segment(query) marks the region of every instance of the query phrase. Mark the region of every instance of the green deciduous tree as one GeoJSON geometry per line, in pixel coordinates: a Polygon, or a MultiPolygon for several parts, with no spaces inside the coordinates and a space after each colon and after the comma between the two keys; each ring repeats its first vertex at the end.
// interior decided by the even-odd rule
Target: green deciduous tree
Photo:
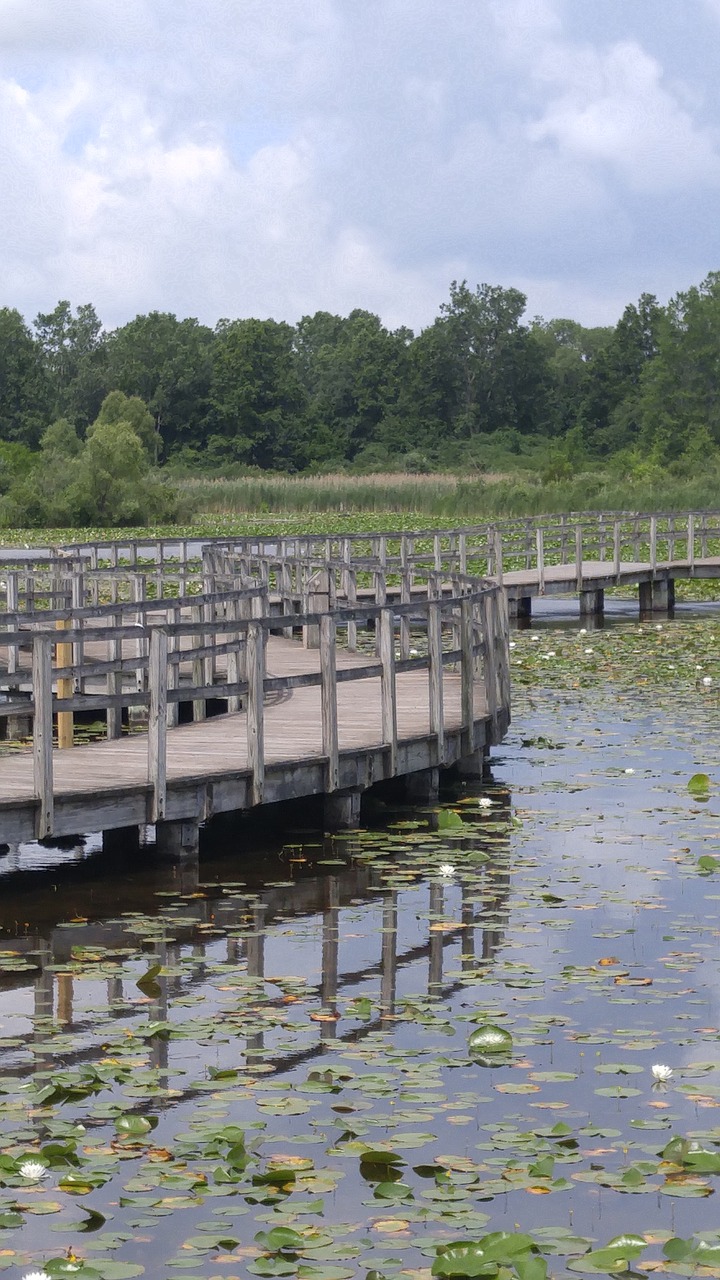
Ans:
{"type": "Polygon", "coordinates": [[[192,318],[179,321],[173,314],[155,311],[138,317],[109,335],[107,342],[107,384],[122,391],[129,396],[140,396],[154,417],[157,440],[162,443],[162,455],[166,458],[183,446],[202,448],[206,438],[212,368],[213,331],[192,318]]]}
{"type": "Polygon", "coordinates": [[[305,418],[307,400],[294,355],[294,330],[290,325],[269,320],[250,319],[219,323],[213,349],[213,375],[211,392],[213,433],[209,446],[221,459],[267,468],[294,470],[304,465],[306,459],[305,418]]]}
{"type": "Polygon", "coordinates": [[[641,380],[657,356],[664,312],[652,295],[643,294],[637,305],[630,304],[625,310],[610,339],[588,365],[578,413],[578,423],[584,443],[593,454],[608,455],[631,445],[637,440],[640,428],[640,406],[641,380]]]}
{"type": "Polygon", "coordinates": [[[97,418],[88,430],[88,441],[101,425],[124,425],[129,427],[139,439],[149,460],[156,461],[158,446],[157,436],[155,430],[155,422],[144,401],[137,396],[126,396],[123,392],[116,390],[110,392],[102,402],[97,418]]]}
{"type": "Polygon", "coordinates": [[[0,311],[0,439],[17,442],[35,449],[47,423],[50,410],[50,386],[43,367],[41,351],[19,312],[3,307],[0,311]]]}
{"type": "Polygon", "coordinates": [[[67,417],[83,429],[94,419],[107,388],[105,371],[106,355],[101,322],[91,304],[77,306],[74,313],[68,300],[61,300],[52,312],[38,315],[34,322],[35,333],[43,355],[43,361],[52,393],[52,412],[55,417],[67,417]]]}

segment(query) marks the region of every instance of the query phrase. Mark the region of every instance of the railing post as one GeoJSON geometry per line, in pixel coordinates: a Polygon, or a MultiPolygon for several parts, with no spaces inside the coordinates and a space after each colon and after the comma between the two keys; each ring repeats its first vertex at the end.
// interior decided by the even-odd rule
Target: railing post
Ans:
{"type": "Polygon", "coordinates": [[[482,616],[484,648],[484,657],[483,670],[487,713],[490,718],[494,729],[496,723],[498,710],[498,674],[495,643],[496,635],[496,613],[497,603],[494,595],[489,593],[482,598],[482,616]]]}
{"type": "Polygon", "coordinates": [[[579,593],[582,589],[583,577],[583,532],[581,524],[576,524],[575,529],[575,567],[576,587],[579,593]]]}
{"type": "Polygon", "coordinates": [[[650,566],[653,573],[656,571],[657,563],[657,519],[655,515],[650,516],[650,566]]]}
{"type": "MultiPolygon", "coordinates": [[[[74,737],[73,711],[57,711],[57,732],[59,749],[68,749],[73,747],[74,737]]],[[[73,644],[58,639],[55,648],[55,664],[57,668],[65,668],[73,666],[73,644]]],[[[74,682],[72,677],[65,677],[57,679],[57,699],[72,699],[74,691],[74,682]]],[[[69,620],[57,619],[56,624],[56,630],[63,631],[69,628],[69,620]]]]}
{"type": "Polygon", "coordinates": [[[620,521],[616,520],[613,526],[613,568],[616,581],[619,579],[621,562],[621,526],[620,521]]]}
{"type": "Polygon", "coordinates": [[[251,772],[251,802],[256,805],[262,804],[264,795],[264,694],[265,658],[263,628],[259,621],[251,620],[248,625],[247,652],[248,701],[247,708],[247,743],[248,765],[251,772]]]}
{"type": "Polygon", "coordinates": [[[687,533],[687,558],[691,572],[694,570],[695,564],[695,515],[692,511],[688,516],[687,533]]]}
{"type": "MultiPolygon", "coordinates": [[[[18,614],[18,572],[12,571],[7,574],[6,601],[7,614],[18,614]]],[[[19,643],[9,643],[7,657],[8,675],[16,674],[18,668],[19,652],[19,643]]],[[[19,631],[19,617],[8,623],[8,631],[19,631]]]]}
{"type": "Polygon", "coordinates": [[[51,640],[45,636],[35,636],[33,642],[32,676],[34,709],[33,728],[33,766],[34,794],[40,803],[36,829],[37,838],[43,838],[52,834],[54,818],[53,786],[52,727],[52,689],[51,640]]]}
{"type": "Polygon", "coordinates": [[[463,597],[460,602],[461,690],[461,722],[463,735],[465,739],[463,746],[463,755],[470,755],[475,751],[474,714],[474,688],[475,670],[474,647],[473,602],[469,597],[463,597]]]}
{"type": "Polygon", "coordinates": [[[382,668],[381,673],[381,731],[383,744],[390,748],[390,765],[389,776],[395,776],[397,769],[397,713],[394,634],[394,622],[392,609],[384,608],[380,613],[378,620],[379,656],[382,668]]]}
{"type": "MultiPolygon", "coordinates": [[[[411,584],[407,553],[407,542],[405,535],[401,535],[400,553],[401,571],[401,582],[400,601],[404,606],[411,602],[411,584]]],[[[400,655],[403,660],[408,660],[410,649],[410,618],[408,612],[402,611],[400,618],[400,655]]]]}
{"type": "MultiPolygon", "coordinates": [[[[202,629],[203,611],[202,605],[192,605],[190,610],[191,620],[196,627],[191,636],[191,642],[194,648],[201,648],[205,639],[202,629]]],[[[196,688],[204,686],[205,664],[202,658],[192,657],[192,683],[196,688]]],[[[206,697],[193,698],[193,722],[203,721],[207,715],[207,702],[206,697]]]]}
{"type": "Polygon", "coordinates": [[[321,715],[322,733],[322,752],[327,758],[326,791],[331,793],[339,789],[339,758],[336,665],[336,622],[330,613],[324,613],[320,620],[321,715]]]}
{"type": "Polygon", "coordinates": [[[152,804],[152,821],[157,822],[165,819],[167,788],[167,681],[168,633],[163,627],[153,627],[150,634],[148,679],[149,683],[148,750],[148,780],[153,787],[152,804]]]}
{"type": "MultiPolygon", "coordinates": [[[[139,630],[138,640],[136,642],[136,655],[139,660],[145,656],[145,640],[144,635],[145,613],[139,608],[135,615],[135,624],[139,630]]],[[[146,594],[146,581],[144,575],[135,574],[132,579],[133,595],[133,603],[142,604],[146,594]]],[[[144,692],[147,686],[146,681],[146,674],[139,661],[136,676],[136,687],[139,692],[144,692]]],[[[133,543],[133,547],[136,557],[136,549],[133,543]]]]}
{"type": "Polygon", "coordinates": [[[429,666],[428,670],[429,684],[429,732],[437,739],[437,757],[439,765],[444,762],[444,722],[443,689],[442,636],[441,600],[429,599],[427,604],[428,614],[428,652],[429,666]]]}
{"type": "MultiPolygon", "coordinates": [[[[106,715],[106,735],[108,739],[116,739],[121,736],[122,728],[122,708],[109,702],[106,715]]],[[[122,692],[123,680],[122,671],[115,669],[107,672],[107,692],[109,699],[122,692]]],[[[108,644],[108,662],[120,664],[122,656],[122,640],[116,636],[109,639],[108,644]]],[[[108,624],[116,629],[122,626],[122,615],[112,615],[108,620],[108,624]]]]}
{"type": "MultiPolygon", "coordinates": [[[[357,575],[354,567],[350,567],[347,571],[346,583],[347,597],[347,604],[349,609],[354,609],[357,604],[357,575]]],[[[347,645],[349,651],[354,652],[357,650],[357,622],[355,618],[348,619],[347,628],[347,645]]]]}
{"type": "Polygon", "coordinates": [[[545,571],[544,548],[544,532],[541,526],[536,527],[536,556],[538,579],[538,591],[541,596],[545,594],[545,571]]]}
{"type": "MultiPolygon", "coordinates": [[[[72,566],[71,587],[71,605],[73,613],[73,627],[78,630],[82,630],[83,624],[82,619],[76,616],[77,612],[83,608],[85,601],[85,586],[83,561],[79,558],[72,566]]],[[[84,659],[84,647],[82,639],[74,642],[71,662],[57,665],[71,665],[82,666],[84,659]]],[[[85,680],[82,676],[78,683],[78,692],[85,693],[85,680]]],[[[73,681],[73,690],[74,692],[75,681],[73,681]]]]}
{"type": "MultiPolygon", "coordinates": [[[[168,633],[168,655],[167,684],[168,690],[174,690],[179,687],[180,677],[180,668],[179,661],[172,661],[170,656],[180,649],[180,639],[178,633],[174,632],[172,634],[168,633]]],[[[168,701],[167,714],[167,723],[169,727],[179,725],[179,702],[175,699],[168,701]]],[[[174,626],[180,623],[182,618],[182,611],[180,606],[175,606],[169,613],[168,619],[174,626]]]]}
{"type": "Polygon", "coordinates": [[[503,575],[504,571],[503,562],[503,554],[502,539],[500,531],[496,528],[494,532],[494,537],[493,541],[494,551],[495,576],[499,585],[503,585],[503,575]]]}
{"type": "MultiPolygon", "coordinates": [[[[231,641],[232,647],[228,650],[227,659],[227,683],[232,686],[238,686],[242,681],[243,664],[241,654],[245,639],[239,632],[231,632],[231,641]]],[[[242,702],[240,693],[229,694],[227,708],[229,713],[238,713],[241,709],[242,702]]],[[[230,620],[238,621],[240,617],[240,601],[237,594],[229,606],[230,612],[228,616],[230,620]]]]}

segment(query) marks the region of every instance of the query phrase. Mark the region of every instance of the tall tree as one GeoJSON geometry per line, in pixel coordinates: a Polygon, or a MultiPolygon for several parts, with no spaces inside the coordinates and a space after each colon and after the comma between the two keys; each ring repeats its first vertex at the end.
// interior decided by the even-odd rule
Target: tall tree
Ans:
{"type": "Polygon", "coordinates": [[[51,398],[50,387],[43,366],[41,351],[19,312],[13,309],[1,308],[0,313],[0,439],[21,443],[35,449],[49,420],[51,398]]]}
{"type": "Polygon", "coordinates": [[[638,400],[638,413],[641,443],[654,451],[658,461],[668,462],[687,452],[701,455],[703,440],[709,449],[720,444],[720,272],[713,272],[698,286],[677,294],[667,306],[659,332],[656,357],[643,373],[638,400]]]}
{"type": "Polygon", "coordinates": [[[310,448],[313,461],[352,460],[374,445],[386,451],[406,448],[402,402],[409,371],[408,349],[413,335],[407,328],[391,332],[383,326],[378,316],[357,308],[346,319],[323,312],[302,319],[297,327],[296,346],[298,365],[309,400],[310,448]]]}
{"type": "Polygon", "coordinates": [[[212,347],[214,339],[212,330],[191,318],[180,321],[173,314],[154,311],[146,315],[141,315],[109,335],[107,341],[107,381],[109,386],[142,399],[154,417],[156,435],[166,458],[184,444],[201,448],[205,441],[212,371],[212,347]]]}
{"type": "Polygon", "coordinates": [[[272,320],[220,321],[213,346],[213,377],[211,391],[212,417],[215,433],[209,442],[208,453],[219,461],[234,461],[269,468],[292,470],[304,465],[306,456],[305,431],[306,395],[299,377],[293,350],[294,330],[290,325],[272,320]]]}
{"type": "Polygon", "coordinates": [[[599,351],[595,359],[586,365],[586,377],[578,412],[578,422],[584,443],[591,452],[607,455],[634,443],[640,431],[640,400],[641,379],[658,354],[664,312],[653,295],[642,294],[637,305],[631,304],[626,308],[609,341],[599,351]]]}
{"type": "Polygon", "coordinates": [[[67,417],[84,430],[94,419],[107,389],[105,370],[105,352],[102,324],[91,304],[85,304],[77,307],[74,313],[68,300],[61,300],[52,312],[38,315],[34,322],[35,332],[42,351],[44,364],[52,390],[54,417],[67,417]]]}
{"type": "Polygon", "coordinates": [[[526,432],[537,430],[544,417],[545,358],[541,348],[521,321],[526,305],[526,296],[516,289],[482,284],[473,291],[463,282],[450,285],[450,301],[441,305],[440,315],[423,342],[424,353],[430,358],[435,403],[446,419],[446,431],[461,438],[508,429],[526,432]]]}

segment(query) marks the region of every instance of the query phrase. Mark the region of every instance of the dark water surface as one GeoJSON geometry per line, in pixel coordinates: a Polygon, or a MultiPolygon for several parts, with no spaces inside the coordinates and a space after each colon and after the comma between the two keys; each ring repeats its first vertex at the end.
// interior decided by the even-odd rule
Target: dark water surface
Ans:
{"type": "Polygon", "coordinates": [[[548,622],[515,637],[515,722],[485,784],[455,784],[438,811],[378,810],[364,831],[342,839],[297,832],[272,850],[238,837],[236,848],[207,849],[198,869],[105,861],[92,839],[72,850],[13,850],[0,879],[0,1268],[17,1275],[46,1266],[51,1274],[209,1278],[284,1274],[338,1280],[372,1271],[429,1275],[437,1244],[500,1230],[529,1232],[548,1255],[551,1275],[563,1274],[585,1251],[623,1232],[641,1233],[656,1263],[668,1236],[719,1238],[715,1200],[720,1168],[720,869],[701,870],[697,859],[720,853],[717,746],[720,717],[714,670],[716,616],[640,628],[633,618],[591,636],[548,622]],[[470,1034],[490,1022],[511,1034],[512,1050],[480,1062],[467,1050],[470,1034]],[[699,771],[710,775],[707,799],[691,794],[687,780],[699,771]],[[47,1166],[36,1182],[18,1172],[29,1157],[47,1166]],[[673,1068],[668,1084],[653,1083],[654,1063],[673,1068]],[[281,1226],[296,1236],[263,1236],[281,1226]]]}

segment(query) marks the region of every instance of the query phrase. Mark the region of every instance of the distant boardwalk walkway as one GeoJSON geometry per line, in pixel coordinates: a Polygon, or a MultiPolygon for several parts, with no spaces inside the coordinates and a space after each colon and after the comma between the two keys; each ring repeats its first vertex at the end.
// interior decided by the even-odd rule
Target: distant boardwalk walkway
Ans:
{"type": "Polygon", "coordinates": [[[672,609],[676,578],[720,577],[720,516],[712,512],[661,515],[591,515],[505,522],[440,531],[367,535],[250,538],[202,543],[149,540],[74,545],[35,554],[0,553],[0,717],[9,738],[32,735],[32,745],[0,756],[0,843],[101,830],[107,843],[133,844],[141,827],[155,823],[159,852],[178,858],[197,850],[199,824],[213,817],[279,801],[322,795],[328,828],[356,824],[362,793],[377,782],[403,777],[414,798],[433,798],[440,769],[454,765],[479,773],[488,747],[501,740],[509,724],[508,616],[530,616],[532,598],[557,593],[577,593],[584,617],[601,614],[607,587],[638,585],[641,612],[672,609]],[[93,719],[103,740],[76,744],[78,724],[93,719]]]}

